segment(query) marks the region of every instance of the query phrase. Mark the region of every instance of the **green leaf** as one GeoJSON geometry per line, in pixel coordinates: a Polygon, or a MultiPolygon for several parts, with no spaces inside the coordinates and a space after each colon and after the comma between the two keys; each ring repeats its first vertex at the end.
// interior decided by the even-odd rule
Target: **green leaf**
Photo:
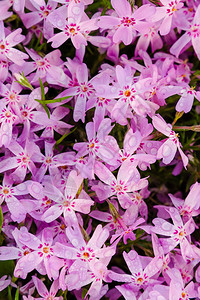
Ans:
{"type": "Polygon", "coordinates": [[[54,146],[54,148],[58,145],[68,136],[76,130],[77,129],[76,126],[73,130],[68,133],[65,133],[61,138],[57,140],[54,146]]]}
{"type": "Polygon", "coordinates": [[[64,97],[58,98],[47,100],[43,100],[35,99],[36,101],[42,104],[46,104],[60,102],[67,99],[73,97],[71,96],[68,96],[64,97]]]}
{"type": "Polygon", "coordinates": [[[82,299],[84,299],[87,293],[88,292],[86,288],[83,288],[82,291],[82,299]]]}
{"type": "Polygon", "coordinates": [[[16,291],[14,300],[19,300],[19,288],[18,286],[16,291]]]}
{"type": "Polygon", "coordinates": [[[38,51],[38,49],[37,49],[40,44],[40,43],[42,36],[42,32],[40,32],[40,34],[35,47],[35,50],[38,51]]]}
{"type": "Polygon", "coordinates": [[[42,100],[35,100],[39,102],[40,102],[43,107],[45,110],[49,119],[50,119],[50,113],[48,108],[45,103],[45,95],[44,86],[40,78],[39,77],[39,81],[41,90],[41,94],[42,100]]]}
{"type": "Polygon", "coordinates": [[[12,297],[11,291],[11,287],[9,285],[8,288],[8,300],[13,300],[12,297]]]}
{"type": "Polygon", "coordinates": [[[39,77],[39,81],[41,90],[41,95],[43,102],[45,99],[45,95],[44,86],[41,79],[39,77]]]}
{"type": "Polygon", "coordinates": [[[1,229],[3,224],[3,215],[1,207],[0,208],[0,231],[1,233],[1,229]]]}

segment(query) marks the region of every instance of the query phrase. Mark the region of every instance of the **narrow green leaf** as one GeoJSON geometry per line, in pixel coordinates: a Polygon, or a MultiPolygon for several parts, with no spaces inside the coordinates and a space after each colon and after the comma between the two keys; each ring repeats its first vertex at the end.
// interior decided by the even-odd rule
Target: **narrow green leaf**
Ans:
{"type": "Polygon", "coordinates": [[[39,50],[37,49],[40,43],[42,36],[42,32],[40,32],[40,34],[35,47],[36,51],[39,50]]]}
{"type": "Polygon", "coordinates": [[[1,229],[3,224],[3,215],[1,207],[0,208],[0,231],[1,233],[1,229]]]}
{"type": "Polygon", "coordinates": [[[65,133],[61,138],[57,140],[54,146],[55,149],[55,146],[59,145],[63,140],[77,129],[76,126],[73,130],[68,133],[65,133]]]}
{"type": "Polygon", "coordinates": [[[45,110],[49,119],[50,119],[50,113],[46,105],[43,105],[43,107],[45,110]]]}
{"type": "Polygon", "coordinates": [[[88,291],[86,290],[88,289],[83,288],[82,291],[82,299],[84,299],[88,291]]]}
{"type": "Polygon", "coordinates": [[[45,95],[44,86],[40,78],[39,77],[39,81],[41,90],[41,94],[42,100],[38,100],[38,98],[36,101],[40,102],[45,110],[49,119],[50,119],[50,113],[48,108],[45,103],[45,95]]]}
{"type": "Polygon", "coordinates": [[[39,81],[41,90],[41,94],[42,100],[45,100],[45,95],[44,86],[40,78],[39,77],[39,81]]]}
{"type": "Polygon", "coordinates": [[[69,98],[73,96],[66,96],[66,97],[51,99],[49,100],[45,99],[47,100],[43,100],[35,99],[35,100],[41,103],[42,105],[42,103],[45,104],[53,103],[60,102],[69,98]]]}
{"type": "Polygon", "coordinates": [[[18,286],[16,291],[14,300],[19,300],[19,288],[18,286]]]}
{"type": "Polygon", "coordinates": [[[8,300],[13,300],[12,297],[11,290],[11,286],[8,286],[8,300]]]}

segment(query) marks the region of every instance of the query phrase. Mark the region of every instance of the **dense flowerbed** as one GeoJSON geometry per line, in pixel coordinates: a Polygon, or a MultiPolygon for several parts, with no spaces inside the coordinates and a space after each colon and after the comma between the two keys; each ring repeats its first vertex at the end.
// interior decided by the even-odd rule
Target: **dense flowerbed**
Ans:
{"type": "Polygon", "coordinates": [[[80,299],[173,300],[200,299],[200,185],[199,181],[200,173],[200,109],[199,72],[200,48],[200,0],[139,0],[135,2],[131,0],[1,0],[0,5],[0,169],[1,176],[0,195],[1,203],[0,220],[0,299],[48,300],[59,299],[80,299]]]}

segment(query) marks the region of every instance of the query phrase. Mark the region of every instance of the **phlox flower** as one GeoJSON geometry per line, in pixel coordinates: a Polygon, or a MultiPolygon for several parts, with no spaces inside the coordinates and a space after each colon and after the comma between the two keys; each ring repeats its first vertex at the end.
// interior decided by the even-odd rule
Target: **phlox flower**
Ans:
{"type": "Polygon", "coordinates": [[[63,213],[65,220],[68,225],[77,224],[78,222],[75,212],[76,211],[84,213],[90,213],[90,206],[93,205],[93,202],[88,195],[81,194],[77,199],[76,195],[82,183],[83,179],[80,175],[79,176],[75,170],[71,171],[67,179],[64,194],[54,186],[47,186],[44,192],[47,196],[55,202],[51,207],[47,209],[43,215],[42,219],[48,223],[56,219],[63,213]]]}
{"type": "Polygon", "coordinates": [[[169,276],[171,279],[169,293],[169,300],[182,300],[194,298],[196,299],[198,295],[197,291],[195,288],[194,282],[192,280],[186,287],[185,285],[182,278],[180,271],[174,268],[167,272],[169,276]]]}
{"type": "Polygon", "coordinates": [[[138,40],[137,43],[135,50],[135,56],[137,56],[139,51],[140,50],[147,51],[147,50],[150,44],[151,46],[152,52],[154,52],[157,50],[162,48],[163,47],[163,43],[162,39],[158,33],[159,28],[158,23],[153,23],[153,22],[151,23],[147,23],[148,26],[142,31],[138,40]]]}
{"type": "Polygon", "coordinates": [[[22,87],[16,82],[13,80],[11,84],[4,85],[4,84],[0,82],[0,94],[2,97],[0,106],[4,108],[6,108],[6,107],[10,109],[17,115],[19,115],[20,106],[24,104],[27,101],[28,95],[23,95],[19,93],[22,91],[22,87]]]}
{"type": "Polygon", "coordinates": [[[48,275],[49,279],[53,278],[54,280],[58,278],[59,274],[59,270],[64,264],[63,260],[57,257],[54,252],[53,231],[49,228],[45,228],[41,234],[41,239],[32,234],[27,231],[27,228],[23,227],[22,226],[18,234],[18,239],[22,246],[24,246],[30,249],[24,256],[19,259],[16,265],[14,273],[16,277],[20,277],[25,279],[28,273],[35,269],[37,269],[40,273],[48,275]]]}
{"type": "Polygon", "coordinates": [[[3,57],[6,61],[8,59],[18,65],[22,66],[25,62],[24,60],[29,58],[28,55],[14,48],[12,48],[24,40],[25,36],[21,35],[22,30],[23,29],[19,28],[6,36],[3,21],[0,21],[0,53],[2,59],[3,57]]]}
{"type": "Polygon", "coordinates": [[[75,96],[75,103],[73,115],[74,121],[78,122],[81,118],[82,122],[85,122],[86,102],[89,99],[93,97],[95,91],[91,81],[88,81],[88,69],[86,65],[87,64],[81,64],[76,67],[75,77],[76,76],[77,81],[75,86],[70,87],[62,93],[62,97],[69,96],[75,96]]]}
{"type": "Polygon", "coordinates": [[[38,146],[32,141],[27,140],[23,148],[19,143],[13,140],[12,141],[9,145],[8,148],[15,156],[7,157],[0,162],[0,172],[4,172],[9,170],[16,169],[12,173],[11,178],[16,182],[23,182],[28,171],[29,170],[34,175],[36,171],[36,167],[33,161],[37,161],[37,152],[39,155],[40,151],[40,150],[38,146]],[[36,159],[33,159],[35,155],[36,159]]]}
{"type": "Polygon", "coordinates": [[[48,291],[46,287],[42,281],[43,280],[38,279],[36,276],[32,276],[33,283],[34,283],[37,290],[39,294],[42,298],[35,298],[33,297],[29,298],[31,296],[28,296],[28,298],[25,296],[24,295],[24,300],[29,300],[29,299],[36,300],[34,299],[48,300],[52,299],[57,300],[62,300],[63,298],[62,296],[56,297],[55,297],[59,289],[59,280],[54,280],[51,286],[50,291],[48,291]]]}
{"type": "Polygon", "coordinates": [[[115,246],[106,246],[104,245],[109,236],[109,231],[101,226],[103,225],[98,225],[95,230],[92,236],[88,242],[85,241],[81,232],[79,226],[72,226],[74,227],[68,226],[66,229],[66,234],[71,244],[72,245],[65,245],[59,242],[56,242],[54,250],[57,256],[62,258],[69,259],[74,261],[71,267],[76,271],[79,266],[80,261],[84,263],[84,265],[90,267],[90,264],[97,259],[104,259],[104,263],[109,262],[112,256],[115,252],[115,246]]]}
{"type": "Polygon", "coordinates": [[[147,82],[150,79],[144,79],[138,80],[138,78],[134,78],[130,66],[126,66],[123,69],[120,65],[116,65],[116,74],[117,82],[112,86],[100,86],[96,88],[98,93],[102,97],[106,97],[112,99],[119,99],[114,106],[111,113],[111,117],[115,119],[118,124],[123,125],[127,125],[127,118],[132,118],[134,112],[138,115],[144,117],[148,115],[152,116],[159,107],[158,105],[148,100],[144,100],[143,94],[148,88],[147,82]]]}
{"type": "Polygon", "coordinates": [[[120,274],[110,270],[109,277],[112,279],[116,281],[124,282],[129,283],[127,286],[127,290],[132,288],[134,292],[135,292],[145,287],[149,284],[152,284],[157,282],[157,280],[152,278],[155,274],[159,272],[162,266],[162,260],[159,256],[155,257],[143,268],[142,257],[138,255],[136,251],[132,249],[129,253],[123,252],[123,256],[130,271],[131,271],[131,275],[127,274],[120,274]]]}
{"type": "Polygon", "coordinates": [[[163,163],[168,164],[172,161],[177,151],[178,150],[182,158],[185,169],[188,163],[188,158],[183,152],[181,149],[182,145],[179,141],[178,136],[172,129],[172,125],[171,124],[167,124],[163,118],[159,115],[152,117],[152,121],[155,128],[162,133],[167,136],[168,136],[168,139],[164,141],[164,142],[159,149],[157,154],[157,158],[159,159],[163,158],[163,163]]]}
{"type": "Polygon", "coordinates": [[[180,112],[183,111],[186,113],[188,113],[192,108],[193,102],[195,97],[199,102],[200,100],[200,92],[195,90],[195,88],[193,87],[191,87],[187,84],[182,85],[175,85],[161,86],[159,91],[162,98],[163,96],[165,99],[173,95],[179,94],[181,96],[176,105],[176,110],[180,112]]]}
{"type": "Polygon", "coordinates": [[[50,15],[48,19],[53,25],[55,27],[61,30],[61,32],[56,34],[47,41],[52,43],[52,47],[57,48],[70,38],[75,48],[79,50],[82,45],[86,46],[87,44],[86,36],[90,31],[98,29],[95,18],[89,19],[84,12],[84,3],[77,3],[71,1],[68,7],[68,13],[67,17],[56,11],[50,15]]]}
{"type": "MultiPolygon", "coordinates": [[[[25,48],[27,53],[31,57],[33,61],[29,62],[26,62],[26,63],[23,68],[23,72],[24,74],[28,79],[31,84],[38,85],[39,83],[39,77],[42,81],[46,81],[51,84],[59,85],[63,86],[67,86],[68,81],[68,77],[67,76],[64,72],[62,68],[63,62],[60,57],[62,53],[58,49],[48,53],[46,56],[42,57],[41,56],[37,54],[37,52],[32,49],[29,49],[25,48]],[[27,77],[26,75],[30,74],[31,73],[32,74],[27,77]]],[[[11,66],[11,70],[13,74],[15,73],[19,73],[20,71],[19,67],[15,66],[11,66]]]]}
{"type": "MultiPolygon", "coordinates": [[[[34,120],[35,123],[40,124],[35,126],[31,129],[32,132],[44,129],[41,135],[42,138],[54,139],[54,131],[59,133],[59,134],[63,135],[68,132],[71,127],[74,127],[66,122],[62,121],[61,120],[69,113],[69,109],[65,107],[59,106],[60,107],[56,107],[52,112],[51,111],[50,118],[48,118],[46,113],[45,112],[46,115],[42,120],[37,118],[36,121],[34,120]]],[[[38,116],[40,113],[41,112],[37,112],[38,116]]],[[[34,114],[35,116],[35,111],[34,114]]]]}
{"type": "MultiPolygon", "coordinates": [[[[153,151],[152,147],[151,150],[149,146],[146,151],[150,150],[149,153],[145,153],[145,151],[140,151],[145,149],[144,144],[143,138],[140,131],[136,129],[135,133],[131,127],[126,134],[124,138],[123,144],[123,148],[119,152],[120,157],[119,160],[121,164],[127,159],[131,161],[132,162],[137,161],[137,163],[143,170],[147,168],[147,164],[149,166],[156,161],[155,151],[153,151]]],[[[143,126],[146,123],[144,122],[143,126]]]]}
{"type": "Polygon", "coordinates": [[[160,21],[161,23],[159,27],[160,34],[163,35],[167,35],[170,31],[173,26],[174,28],[174,22],[176,25],[176,18],[180,17],[179,11],[183,6],[184,4],[180,1],[182,0],[172,0],[174,1],[168,0],[160,0],[162,6],[158,7],[156,7],[156,11],[154,15],[151,17],[151,21],[154,22],[160,21]]]}
{"type": "Polygon", "coordinates": [[[0,130],[0,146],[1,148],[4,144],[5,147],[8,147],[12,141],[13,135],[13,129],[14,125],[19,123],[19,119],[17,115],[12,112],[14,111],[10,108],[4,107],[5,108],[0,108],[0,121],[1,125],[0,130]]]}
{"type": "Polygon", "coordinates": [[[13,221],[17,221],[18,223],[22,222],[25,218],[27,213],[31,211],[35,208],[34,202],[30,199],[23,198],[18,200],[18,196],[31,194],[29,195],[33,195],[37,197],[37,196],[41,191],[40,187],[38,183],[30,180],[17,185],[13,186],[13,181],[10,176],[9,176],[5,173],[2,185],[0,185],[0,202],[1,204],[4,200],[5,201],[9,210],[11,214],[11,217],[13,221]]]}
{"type": "Polygon", "coordinates": [[[199,60],[200,58],[200,49],[199,45],[200,41],[200,4],[197,9],[194,17],[192,21],[193,22],[185,22],[185,26],[180,26],[180,28],[186,31],[173,45],[170,49],[170,52],[177,57],[179,56],[183,49],[187,49],[192,43],[193,48],[199,60]]]}
{"type": "Polygon", "coordinates": [[[83,286],[84,286],[91,283],[91,285],[88,290],[86,296],[90,295],[90,299],[97,300],[101,299],[108,289],[108,286],[103,286],[103,281],[106,282],[111,282],[111,280],[108,276],[109,270],[108,272],[107,266],[108,262],[106,262],[102,259],[96,260],[98,259],[94,259],[90,264],[89,268],[86,268],[86,266],[83,262],[79,261],[79,269],[78,269],[72,265],[69,269],[69,273],[65,278],[65,280],[68,290],[79,289],[83,286]]]}
{"type": "Polygon", "coordinates": [[[55,1],[50,0],[46,3],[44,0],[40,0],[37,4],[38,1],[34,0],[26,4],[26,7],[32,12],[26,13],[21,13],[20,16],[26,28],[29,28],[43,21],[43,33],[45,38],[48,39],[52,37],[53,35],[53,28],[52,24],[48,21],[48,15],[57,7],[57,3],[53,2],[55,1]]]}
{"type": "Polygon", "coordinates": [[[108,118],[104,118],[98,127],[95,121],[86,123],[86,132],[88,140],[87,142],[79,142],[74,145],[74,150],[78,151],[79,158],[88,155],[91,157],[91,166],[92,174],[94,174],[94,165],[95,167],[97,157],[110,165],[114,166],[118,165],[119,147],[114,137],[108,134],[112,130],[113,126],[111,124],[111,120],[108,118]]]}
{"type": "Polygon", "coordinates": [[[103,16],[99,17],[99,21],[98,24],[100,28],[105,29],[114,29],[113,40],[114,43],[118,43],[122,41],[125,45],[129,45],[137,35],[137,32],[140,32],[149,25],[144,20],[149,17],[152,16],[156,9],[151,5],[147,4],[133,10],[133,12],[130,3],[126,0],[111,0],[112,7],[113,7],[116,13],[116,16],[103,16]]]}
{"type": "Polygon", "coordinates": [[[191,188],[190,191],[185,200],[183,200],[171,194],[169,194],[169,196],[173,204],[178,210],[181,216],[182,215],[183,216],[183,220],[186,222],[187,221],[192,217],[194,216],[198,216],[200,212],[200,205],[199,201],[200,195],[200,185],[197,181],[191,188]]]}
{"type": "Polygon", "coordinates": [[[147,179],[140,179],[140,175],[134,163],[128,160],[126,160],[121,166],[118,172],[117,179],[108,168],[100,162],[96,162],[95,167],[95,173],[104,184],[100,183],[97,185],[93,185],[92,189],[95,190],[96,194],[100,201],[102,201],[116,194],[120,204],[124,209],[129,207],[132,203],[131,195],[130,193],[134,191],[139,190],[144,187],[148,185],[147,179]]]}
{"type": "Polygon", "coordinates": [[[180,271],[182,279],[184,283],[185,284],[189,283],[193,278],[194,274],[194,270],[195,266],[199,263],[200,259],[200,258],[195,259],[191,258],[189,259],[188,257],[187,261],[184,260],[181,254],[181,250],[180,252],[178,248],[172,255],[172,253],[170,254],[171,260],[172,262],[173,260],[173,267],[180,271]]]}
{"type": "Polygon", "coordinates": [[[167,253],[174,249],[176,246],[180,244],[180,247],[182,255],[186,261],[187,257],[195,258],[198,257],[188,239],[189,237],[190,239],[190,234],[195,231],[195,226],[192,219],[188,220],[184,225],[179,213],[177,209],[173,208],[169,208],[165,207],[166,210],[169,214],[174,224],[172,224],[160,218],[155,218],[152,223],[156,226],[151,228],[151,232],[152,232],[166,236],[170,237],[168,238],[161,238],[159,239],[163,248],[165,254],[166,253],[167,253]]]}

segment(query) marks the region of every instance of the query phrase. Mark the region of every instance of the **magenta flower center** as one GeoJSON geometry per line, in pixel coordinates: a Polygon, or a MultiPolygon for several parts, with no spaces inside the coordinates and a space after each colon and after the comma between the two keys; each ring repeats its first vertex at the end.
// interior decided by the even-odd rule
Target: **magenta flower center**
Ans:
{"type": "Polygon", "coordinates": [[[124,17],[123,18],[121,21],[121,24],[124,26],[129,27],[130,26],[134,26],[135,24],[136,23],[134,18],[124,17]]]}
{"type": "Polygon", "coordinates": [[[79,256],[81,260],[84,261],[91,261],[95,256],[94,250],[92,248],[88,248],[82,247],[78,250],[80,251],[77,255],[78,258],[79,256]]]}

